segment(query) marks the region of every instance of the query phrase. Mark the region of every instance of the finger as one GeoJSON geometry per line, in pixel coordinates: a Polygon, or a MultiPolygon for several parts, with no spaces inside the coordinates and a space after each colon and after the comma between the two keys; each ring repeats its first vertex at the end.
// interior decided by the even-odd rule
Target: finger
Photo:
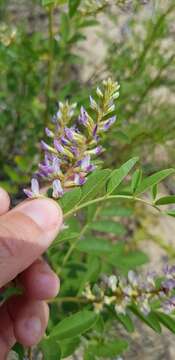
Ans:
{"type": "Polygon", "coordinates": [[[49,266],[45,261],[41,259],[42,260],[38,260],[32,264],[29,268],[22,273],[19,278],[21,284],[22,284],[25,289],[25,294],[32,299],[43,300],[49,299],[56,296],[58,294],[59,288],[59,280],[55,273],[53,272],[49,266]]]}
{"type": "Polygon", "coordinates": [[[38,199],[30,201],[24,203],[0,217],[0,288],[5,284],[14,278],[32,264],[48,247],[57,235],[62,223],[62,214],[61,210],[53,200],[47,199],[38,199]]]}
{"type": "Polygon", "coordinates": [[[0,188],[0,215],[4,214],[5,213],[9,210],[10,203],[10,199],[6,191],[2,188],[0,188]]]}
{"type": "Polygon", "coordinates": [[[13,321],[13,325],[15,337],[18,342],[25,346],[32,346],[38,343],[43,336],[45,332],[47,325],[49,317],[49,308],[47,304],[43,301],[36,301],[28,300],[25,298],[17,298],[11,300],[8,305],[8,309],[11,317],[13,321]]]}
{"type": "Polygon", "coordinates": [[[6,304],[0,308],[0,358],[1,360],[5,360],[9,351],[10,351],[11,347],[15,344],[16,340],[14,335],[13,326],[11,319],[8,312],[6,304]]]}

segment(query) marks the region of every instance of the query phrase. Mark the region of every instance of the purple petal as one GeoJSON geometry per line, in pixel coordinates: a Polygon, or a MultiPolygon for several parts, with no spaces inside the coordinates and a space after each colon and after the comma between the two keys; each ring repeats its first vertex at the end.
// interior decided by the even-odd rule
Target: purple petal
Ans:
{"type": "Polygon", "coordinates": [[[27,189],[23,189],[23,191],[27,197],[32,198],[33,198],[33,194],[32,191],[31,191],[27,189]]]}
{"type": "Polygon", "coordinates": [[[41,149],[44,150],[49,151],[50,150],[50,146],[42,140],[40,144],[41,144],[41,149]]]}
{"type": "Polygon", "coordinates": [[[56,156],[53,160],[53,170],[55,173],[59,173],[60,171],[60,162],[58,158],[56,156]]]}
{"type": "Polygon", "coordinates": [[[78,150],[76,146],[71,146],[71,151],[76,157],[78,154],[78,150]]]}
{"type": "Polygon", "coordinates": [[[52,138],[54,135],[54,134],[49,128],[45,128],[45,132],[47,136],[52,138]]]}
{"type": "Polygon", "coordinates": [[[166,280],[162,285],[163,287],[164,288],[169,291],[173,290],[175,287],[175,280],[171,279],[166,280]]]}
{"type": "Polygon", "coordinates": [[[97,147],[93,149],[88,151],[90,154],[98,155],[103,151],[103,147],[101,146],[97,146],[97,147]]]}
{"type": "Polygon", "coordinates": [[[31,181],[31,189],[33,194],[38,195],[39,195],[39,184],[37,179],[33,178],[31,181]]]}
{"type": "Polygon", "coordinates": [[[84,157],[81,161],[80,165],[82,170],[85,171],[87,171],[85,170],[89,167],[90,163],[90,155],[88,155],[84,157]]]}
{"type": "Polygon", "coordinates": [[[39,184],[37,179],[33,178],[31,181],[31,190],[25,189],[23,190],[26,195],[30,198],[33,198],[39,196],[39,184]]]}
{"type": "Polygon", "coordinates": [[[78,119],[80,124],[83,124],[85,127],[87,125],[88,117],[87,118],[87,113],[84,108],[83,105],[80,110],[80,115],[78,119]]]}
{"type": "Polygon", "coordinates": [[[65,127],[64,132],[65,130],[66,137],[67,137],[69,141],[73,141],[74,137],[74,132],[71,128],[65,127]]]}
{"type": "Polygon", "coordinates": [[[86,180],[85,177],[84,177],[79,174],[75,174],[74,179],[74,181],[75,185],[79,185],[80,186],[84,184],[86,180]]]}
{"type": "Polygon", "coordinates": [[[114,124],[116,120],[116,116],[114,116],[112,117],[105,122],[103,128],[104,131],[106,131],[114,124]]]}
{"type": "Polygon", "coordinates": [[[49,152],[45,152],[44,160],[46,165],[50,165],[50,161],[54,160],[53,159],[53,155],[49,152]]]}
{"type": "Polygon", "coordinates": [[[53,173],[53,170],[51,166],[49,165],[38,164],[40,165],[38,166],[42,173],[43,174],[46,176],[47,176],[52,173],[53,173]]]}
{"type": "Polygon", "coordinates": [[[68,145],[69,143],[67,139],[63,136],[62,135],[61,140],[62,144],[64,145],[68,145]]]}
{"type": "Polygon", "coordinates": [[[93,137],[96,138],[97,131],[98,129],[98,125],[96,124],[93,130],[93,137]]]}
{"type": "Polygon", "coordinates": [[[54,146],[57,151],[61,153],[64,153],[64,148],[57,139],[54,139],[54,146]]]}
{"type": "Polygon", "coordinates": [[[64,192],[64,191],[61,184],[60,180],[56,179],[57,180],[54,180],[52,184],[53,188],[53,192],[52,195],[54,198],[58,198],[62,196],[63,196],[64,192]]]}
{"type": "Polygon", "coordinates": [[[167,314],[169,314],[174,310],[175,306],[174,307],[175,303],[174,301],[171,300],[173,299],[169,299],[164,302],[162,307],[164,312],[167,314]]]}
{"type": "Polygon", "coordinates": [[[88,173],[94,170],[95,169],[95,165],[91,164],[90,161],[90,155],[85,156],[82,160],[79,161],[77,165],[81,167],[81,170],[88,173]]]}

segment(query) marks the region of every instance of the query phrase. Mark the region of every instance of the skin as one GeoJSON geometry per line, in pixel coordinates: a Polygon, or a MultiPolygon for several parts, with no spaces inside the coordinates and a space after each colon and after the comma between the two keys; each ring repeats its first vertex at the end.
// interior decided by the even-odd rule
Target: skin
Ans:
{"type": "Polygon", "coordinates": [[[48,248],[60,230],[62,223],[62,214],[61,210],[53,200],[47,199],[26,200],[15,208],[9,211],[10,201],[8,194],[0,187],[0,292],[11,280],[15,280],[24,288],[23,295],[12,298],[0,307],[0,360],[5,360],[10,350],[16,341],[25,346],[32,346],[38,343],[44,334],[48,322],[49,314],[49,310],[46,300],[56,296],[59,290],[59,281],[56,275],[41,257],[42,253],[48,248]]]}

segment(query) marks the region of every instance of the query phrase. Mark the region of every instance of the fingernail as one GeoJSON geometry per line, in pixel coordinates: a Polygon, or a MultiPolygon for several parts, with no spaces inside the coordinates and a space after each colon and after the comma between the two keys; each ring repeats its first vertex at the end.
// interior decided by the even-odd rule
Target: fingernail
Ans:
{"type": "Polygon", "coordinates": [[[17,208],[16,211],[21,212],[31,218],[35,223],[41,227],[43,231],[49,231],[60,227],[62,223],[62,213],[60,208],[54,201],[46,199],[35,199],[37,200],[32,200],[24,203],[17,208]]]}
{"type": "Polygon", "coordinates": [[[35,342],[41,335],[42,331],[42,327],[41,320],[37,317],[33,316],[33,317],[26,319],[22,320],[20,324],[21,331],[23,331],[23,332],[28,339],[32,344],[32,342],[35,343],[35,342]]]}

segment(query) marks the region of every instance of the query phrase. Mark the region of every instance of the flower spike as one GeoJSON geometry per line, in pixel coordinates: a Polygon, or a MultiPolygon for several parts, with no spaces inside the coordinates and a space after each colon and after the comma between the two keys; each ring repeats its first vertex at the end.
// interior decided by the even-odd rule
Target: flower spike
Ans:
{"type": "MultiPolygon", "coordinates": [[[[41,179],[45,188],[52,187],[53,191],[52,194],[53,198],[59,198],[63,196],[64,192],[76,186],[81,186],[86,182],[88,174],[95,170],[94,158],[100,155],[105,150],[100,143],[100,139],[104,132],[108,130],[116,121],[116,116],[112,114],[115,110],[115,105],[114,101],[118,96],[119,84],[109,79],[102,83],[101,87],[97,87],[95,97],[89,96],[91,112],[89,113],[82,105],[78,119],[74,117],[77,104],[69,104],[68,101],[58,103],[58,109],[55,115],[53,116],[51,130],[45,127],[45,132],[48,138],[48,143],[41,141],[41,149],[45,152],[44,160],[38,166],[38,170],[37,174],[41,179]]],[[[31,198],[40,196],[37,184],[37,180],[33,179],[31,190],[24,190],[25,194],[31,198]]]]}

